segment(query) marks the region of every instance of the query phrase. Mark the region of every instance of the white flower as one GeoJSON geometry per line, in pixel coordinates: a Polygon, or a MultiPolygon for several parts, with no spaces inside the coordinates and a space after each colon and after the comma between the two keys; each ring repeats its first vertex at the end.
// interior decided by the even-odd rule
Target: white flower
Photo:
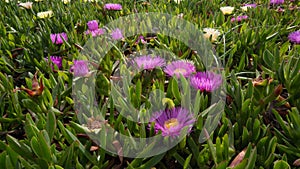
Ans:
{"type": "Polygon", "coordinates": [[[84,0],[84,2],[98,2],[98,0],[84,0]]]}
{"type": "Polygon", "coordinates": [[[228,6],[224,6],[226,7],[221,7],[220,9],[224,15],[232,14],[232,13],[234,9],[234,7],[228,6]]]}
{"type": "Polygon", "coordinates": [[[37,17],[40,18],[52,17],[53,15],[53,11],[49,10],[50,11],[41,12],[37,13],[37,17]]]}
{"type": "Polygon", "coordinates": [[[211,42],[213,42],[217,40],[217,39],[221,34],[219,30],[211,28],[205,28],[203,29],[204,33],[203,36],[208,39],[211,37],[211,42]]]}
{"type": "Polygon", "coordinates": [[[241,7],[242,11],[247,11],[249,7],[250,8],[252,7],[249,6],[243,6],[241,7]]]}
{"type": "Polygon", "coordinates": [[[71,0],[62,0],[63,3],[66,4],[71,2],[71,0]]]}
{"type": "Polygon", "coordinates": [[[174,1],[175,3],[179,4],[182,3],[180,2],[184,0],[175,0],[174,1]]]}
{"type": "Polygon", "coordinates": [[[18,5],[22,7],[27,9],[31,9],[32,8],[32,4],[34,3],[31,2],[27,2],[23,3],[19,3],[18,5]]]}

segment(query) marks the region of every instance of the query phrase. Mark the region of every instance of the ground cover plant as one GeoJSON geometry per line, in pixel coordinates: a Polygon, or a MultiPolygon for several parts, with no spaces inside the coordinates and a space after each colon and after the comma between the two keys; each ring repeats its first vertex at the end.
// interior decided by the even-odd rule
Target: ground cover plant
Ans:
{"type": "Polygon", "coordinates": [[[33,0],[29,2],[8,0],[0,0],[0,115],[0,168],[146,168],[216,168],[220,169],[231,168],[298,168],[300,164],[300,79],[300,2],[296,0],[225,1],[217,0],[200,1],[196,0],[126,0],[122,1],[78,0],[33,0]]]}

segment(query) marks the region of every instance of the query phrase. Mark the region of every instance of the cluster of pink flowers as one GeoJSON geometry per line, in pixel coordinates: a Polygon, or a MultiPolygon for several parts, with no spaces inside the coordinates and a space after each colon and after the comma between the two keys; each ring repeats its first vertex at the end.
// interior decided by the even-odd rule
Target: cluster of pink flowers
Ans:
{"type": "Polygon", "coordinates": [[[87,34],[91,34],[93,37],[101,35],[105,33],[105,30],[103,28],[99,28],[98,26],[98,22],[96,20],[92,20],[87,23],[88,29],[85,33],[87,34]]]}
{"type": "Polygon", "coordinates": [[[109,10],[122,10],[122,5],[121,4],[117,4],[109,3],[104,5],[104,9],[109,10]]]}
{"type": "Polygon", "coordinates": [[[284,2],[284,0],[270,0],[270,4],[273,5],[277,5],[285,3],[284,2]]]}
{"type": "Polygon", "coordinates": [[[231,18],[231,22],[242,22],[240,21],[244,20],[248,19],[248,16],[246,15],[241,15],[243,16],[239,16],[231,18]]]}

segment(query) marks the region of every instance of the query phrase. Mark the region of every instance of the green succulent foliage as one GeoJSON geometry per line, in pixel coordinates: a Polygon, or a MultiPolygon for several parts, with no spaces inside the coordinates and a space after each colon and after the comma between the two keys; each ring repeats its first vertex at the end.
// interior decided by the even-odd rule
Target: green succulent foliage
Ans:
{"type": "MultiPolygon", "coordinates": [[[[246,12],[239,9],[245,1],[222,1],[218,0],[206,1],[186,0],[178,4],[171,0],[162,0],[112,1],[116,3],[121,3],[124,8],[120,11],[105,11],[102,6],[109,1],[90,2],[76,1],[66,4],[59,0],[33,2],[33,9],[25,9],[19,6],[17,0],[7,3],[3,0],[0,4],[0,93],[0,164],[1,168],[94,168],[164,168],[214,168],[218,169],[235,168],[271,168],[280,169],[298,167],[296,162],[300,157],[299,147],[300,109],[300,93],[298,89],[300,82],[299,45],[291,43],[287,38],[289,33],[299,29],[300,21],[299,2],[286,2],[280,6],[286,10],[281,14],[275,6],[271,6],[267,0],[259,1],[258,8],[249,8],[246,12]],[[168,51],[181,59],[193,60],[199,72],[205,69],[195,52],[179,40],[159,34],[146,40],[146,44],[136,43],[139,36],[127,37],[112,48],[99,64],[99,70],[96,74],[96,93],[91,92],[88,98],[83,98],[82,102],[94,105],[93,94],[96,94],[99,101],[99,108],[94,109],[82,119],[87,121],[91,117],[105,117],[111,126],[124,135],[138,137],[155,136],[154,128],[145,124],[138,124],[130,119],[136,117],[123,117],[117,110],[125,111],[129,102],[132,106],[130,110],[140,110],[144,118],[149,118],[145,112],[154,103],[160,107],[171,108],[175,106],[187,107],[198,116],[191,132],[177,145],[167,152],[148,158],[140,158],[132,159],[111,154],[95,144],[92,139],[86,136],[87,128],[81,124],[77,113],[74,109],[73,95],[78,93],[72,93],[73,75],[69,72],[73,60],[80,59],[80,55],[91,36],[85,35],[87,21],[97,19],[101,27],[120,17],[139,12],[159,12],[168,13],[191,22],[200,30],[205,27],[218,28],[222,34],[212,46],[217,58],[222,61],[225,88],[220,97],[227,97],[224,111],[220,102],[210,105],[211,95],[199,91],[194,93],[189,86],[189,81],[182,77],[178,79],[165,76],[163,69],[141,72],[130,78],[121,79],[124,88],[112,87],[113,73],[135,52],[142,53],[146,48],[161,49],[168,51]],[[42,95],[32,97],[20,88],[32,89],[35,71],[39,80],[43,80],[44,88],[42,95]],[[50,33],[68,32],[68,40],[62,45],[51,44],[50,33]],[[63,57],[62,68],[53,70],[45,59],[54,55],[63,57]],[[232,5],[236,9],[232,15],[223,15],[219,7],[232,5]],[[37,12],[53,10],[54,17],[41,19],[37,17],[37,12]],[[250,18],[244,22],[230,22],[231,17],[247,14],[250,18]],[[123,91],[130,100],[126,103],[123,96],[119,91],[123,91]],[[155,98],[149,99],[151,91],[155,98]],[[240,161],[235,163],[235,158],[240,161]],[[280,109],[287,105],[286,109],[280,109]],[[206,129],[207,133],[202,133],[206,129]]],[[[131,74],[129,70],[121,69],[125,75],[131,74]]],[[[79,86],[87,92],[89,86],[79,86]]],[[[101,142],[106,142],[105,136],[101,136],[101,142]]],[[[141,153],[148,153],[147,149],[141,153]]]]}

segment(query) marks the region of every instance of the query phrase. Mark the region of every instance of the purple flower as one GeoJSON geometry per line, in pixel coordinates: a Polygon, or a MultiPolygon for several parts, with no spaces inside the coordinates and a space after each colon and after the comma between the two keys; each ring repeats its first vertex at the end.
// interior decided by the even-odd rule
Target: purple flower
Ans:
{"type": "Polygon", "coordinates": [[[68,40],[67,34],[64,32],[63,33],[51,34],[50,35],[51,40],[53,44],[62,44],[64,42],[63,39],[66,41],[68,40]]]}
{"type": "Polygon", "coordinates": [[[250,7],[254,8],[258,5],[254,3],[252,4],[245,4],[244,7],[250,7]]]}
{"type": "Polygon", "coordinates": [[[145,55],[147,56],[143,56],[135,58],[134,57],[133,64],[134,64],[138,67],[139,71],[141,69],[151,70],[155,68],[156,67],[161,67],[165,65],[165,60],[162,58],[158,56],[154,57],[153,57],[149,55],[145,55]]]}
{"type": "Polygon", "coordinates": [[[84,76],[89,73],[89,69],[86,61],[84,60],[74,60],[74,63],[70,70],[72,72],[74,72],[74,76],[84,76]]]}
{"type": "MultiPolygon", "coordinates": [[[[62,58],[57,56],[50,56],[50,58],[51,62],[55,64],[56,66],[57,64],[58,69],[61,69],[62,67],[62,58]]],[[[51,63],[51,67],[53,71],[54,69],[54,67],[51,63]]],[[[48,58],[46,58],[45,59],[48,63],[48,58]]]]}
{"type": "Polygon", "coordinates": [[[172,62],[165,67],[164,72],[170,76],[174,76],[174,75],[178,78],[180,78],[180,74],[181,74],[185,77],[189,77],[192,73],[196,72],[196,69],[194,65],[191,61],[183,60],[177,60],[172,62]]]}
{"type": "Polygon", "coordinates": [[[142,44],[146,44],[147,43],[144,38],[145,37],[141,35],[141,37],[140,35],[136,41],[136,45],[137,44],[141,42],[142,44]]]}
{"type": "Polygon", "coordinates": [[[114,40],[118,40],[123,38],[123,36],[122,31],[118,28],[116,29],[111,32],[111,35],[114,40]]]}
{"type": "Polygon", "coordinates": [[[88,21],[87,24],[88,28],[90,31],[94,31],[98,29],[98,22],[95,20],[90,20],[92,21],[88,21]]]}
{"type": "Polygon", "coordinates": [[[195,87],[194,88],[199,90],[203,92],[203,91],[210,92],[216,89],[220,86],[222,82],[222,78],[221,75],[213,73],[214,72],[198,72],[193,76],[191,77],[190,82],[191,86],[195,87]]]}
{"type": "Polygon", "coordinates": [[[87,35],[89,34],[92,34],[93,37],[101,35],[105,33],[105,29],[101,28],[100,29],[92,30],[94,31],[88,30],[85,32],[87,35]]]}
{"type": "Polygon", "coordinates": [[[241,22],[243,20],[249,19],[248,18],[248,16],[246,15],[241,15],[243,16],[239,16],[231,18],[231,22],[236,22],[234,21],[241,22]]]}
{"type": "Polygon", "coordinates": [[[270,4],[274,5],[283,4],[284,2],[284,0],[270,0],[270,4]]]}
{"type": "Polygon", "coordinates": [[[93,37],[98,36],[104,34],[105,30],[105,29],[100,28],[99,30],[98,26],[98,22],[96,20],[92,20],[87,23],[88,27],[88,30],[84,33],[88,35],[88,34],[92,34],[93,37]]]}
{"type": "Polygon", "coordinates": [[[288,35],[289,40],[294,43],[296,44],[300,44],[300,30],[293,32],[288,35]]]}
{"type": "Polygon", "coordinates": [[[188,111],[188,110],[181,107],[165,110],[162,110],[154,113],[150,120],[150,122],[154,122],[155,123],[154,127],[156,134],[160,131],[162,132],[162,136],[169,136],[173,137],[180,136],[181,133],[184,128],[187,128],[187,132],[191,132],[193,125],[196,120],[192,113],[188,111]]]}
{"type": "Polygon", "coordinates": [[[109,10],[122,10],[122,5],[121,4],[117,4],[109,3],[104,5],[104,9],[109,10]]]}

